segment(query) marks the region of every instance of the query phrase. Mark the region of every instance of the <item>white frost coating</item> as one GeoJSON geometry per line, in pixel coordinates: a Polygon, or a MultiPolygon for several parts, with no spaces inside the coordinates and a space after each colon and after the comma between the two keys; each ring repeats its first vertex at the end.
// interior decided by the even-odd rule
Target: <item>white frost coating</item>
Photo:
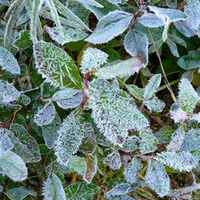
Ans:
{"type": "Polygon", "coordinates": [[[27,173],[27,168],[23,160],[15,153],[11,151],[8,151],[7,153],[3,155],[0,159],[0,165],[1,171],[7,175],[10,178],[14,181],[22,181],[26,179],[27,177],[28,171],[27,173]]]}
{"type": "Polygon", "coordinates": [[[94,0],[74,0],[84,5],[87,4],[85,5],[89,5],[94,6],[100,8],[101,8],[105,7],[96,1],[94,0]]]}
{"type": "Polygon", "coordinates": [[[96,48],[93,48],[89,47],[84,51],[81,62],[81,69],[83,74],[87,73],[87,72],[95,70],[100,68],[100,66],[101,66],[107,62],[107,60],[108,54],[96,48]]]}
{"type": "Polygon", "coordinates": [[[132,57],[132,58],[125,60],[117,62],[119,63],[113,64],[112,64],[103,68],[98,69],[96,73],[95,74],[98,78],[103,79],[112,79],[118,77],[122,78],[123,77],[128,75],[129,76],[133,75],[134,73],[139,71],[144,65],[141,58],[139,57],[132,57]]]}
{"type": "Polygon", "coordinates": [[[158,112],[158,113],[162,112],[165,106],[165,103],[161,100],[156,97],[154,97],[154,98],[146,100],[144,103],[150,111],[158,112]]]}
{"type": "Polygon", "coordinates": [[[51,173],[44,184],[44,187],[43,192],[44,200],[66,200],[65,192],[63,187],[62,184],[61,180],[53,173],[52,174],[51,173]]]}
{"type": "Polygon", "coordinates": [[[5,133],[4,129],[0,129],[0,158],[5,154],[11,149],[14,147],[14,146],[10,139],[5,133]]]}
{"type": "Polygon", "coordinates": [[[89,99],[88,100],[89,106],[92,110],[92,117],[97,126],[107,139],[116,145],[122,146],[124,142],[128,135],[128,130],[134,129],[137,130],[141,130],[149,125],[148,121],[140,111],[136,107],[131,100],[118,95],[121,91],[115,81],[112,83],[102,80],[97,79],[90,83],[90,91],[88,91],[88,95],[89,99]]]}
{"type": "Polygon", "coordinates": [[[132,136],[128,137],[124,142],[122,150],[123,148],[123,151],[128,152],[132,152],[139,148],[140,140],[137,136],[132,136]]]}
{"type": "Polygon", "coordinates": [[[125,167],[124,172],[125,177],[128,182],[132,183],[136,183],[138,179],[138,173],[142,168],[143,167],[140,161],[139,161],[135,158],[134,157],[130,163],[129,163],[127,167],[125,167]]]}
{"type": "Polygon", "coordinates": [[[133,18],[132,14],[122,11],[114,11],[101,18],[97,25],[95,30],[94,31],[85,41],[95,44],[99,44],[106,43],[122,33],[127,29],[130,23],[132,18],[133,18]]]}
{"type": "Polygon", "coordinates": [[[10,102],[18,100],[19,96],[20,98],[21,92],[16,89],[13,85],[5,81],[1,80],[0,81],[0,86],[1,90],[0,95],[0,102],[6,103],[10,103],[10,102]]]}
{"type": "Polygon", "coordinates": [[[157,75],[152,76],[149,81],[149,82],[146,86],[144,90],[144,99],[147,99],[145,100],[152,98],[154,94],[155,94],[157,90],[160,85],[161,81],[161,74],[157,74],[157,75]]]}
{"type": "Polygon", "coordinates": [[[195,31],[199,31],[200,27],[200,1],[198,0],[187,0],[187,3],[185,7],[184,8],[184,13],[186,14],[187,18],[187,23],[188,23],[190,28],[195,31]]]}
{"type": "Polygon", "coordinates": [[[128,193],[130,188],[130,184],[126,183],[121,183],[117,185],[106,193],[106,194],[108,197],[111,196],[120,195],[127,194],[128,193]]]}
{"type": "Polygon", "coordinates": [[[129,31],[125,36],[124,45],[125,49],[130,55],[135,56],[140,56],[144,61],[143,60],[144,64],[145,67],[148,63],[148,40],[147,35],[140,31],[130,30],[129,31]]]}
{"type": "Polygon", "coordinates": [[[151,189],[155,191],[160,197],[164,197],[168,192],[170,188],[170,180],[168,176],[164,166],[156,161],[149,161],[147,170],[145,178],[147,183],[151,189]]]}
{"type": "Polygon", "coordinates": [[[85,130],[83,126],[80,122],[80,118],[75,116],[73,111],[63,122],[61,127],[58,131],[59,136],[58,137],[57,141],[54,143],[56,144],[55,149],[55,155],[56,153],[58,163],[67,166],[69,160],[74,153],[76,153],[79,147],[84,136],[84,130],[85,130]]]}
{"type": "Polygon", "coordinates": [[[54,119],[56,111],[55,108],[54,104],[50,103],[46,104],[42,109],[40,109],[34,117],[34,121],[38,124],[37,125],[41,126],[51,124],[54,119]]]}
{"type": "Polygon", "coordinates": [[[120,168],[122,163],[121,164],[121,159],[120,155],[118,151],[114,151],[108,155],[103,161],[103,163],[107,165],[113,170],[118,170],[120,168]]]}
{"type": "Polygon", "coordinates": [[[186,78],[182,78],[179,84],[178,100],[178,104],[182,107],[183,110],[190,114],[194,112],[193,111],[195,107],[197,102],[200,100],[198,94],[194,89],[190,82],[186,78]]]}
{"type": "Polygon", "coordinates": [[[157,154],[157,160],[170,167],[176,170],[183,171],[188,171],[188,172],[192,170],[196,165],[197,164],[193,156],[188,152],[181,152],[177,153],[173,152],[162,152],[157,154]]]}
{"type": "Polygon", "coordinates": [[[16,59],[8,50],[0,46],[0,65],[2,68],[3,69],[10,72],[10,73],[15,74],[20,74],[20,68],[16,59]]]}
{"type": "Polygon", "coordinates": [[[83,99],[83,96],[82,91],[70,88],[66,88],[66,89],[61,90],[57,92],[53,95],[52,99],[55,100],[59,107],[61,107],[63,109],[67,109],[74,108],[78,106],[82,103],[83,99]]]}

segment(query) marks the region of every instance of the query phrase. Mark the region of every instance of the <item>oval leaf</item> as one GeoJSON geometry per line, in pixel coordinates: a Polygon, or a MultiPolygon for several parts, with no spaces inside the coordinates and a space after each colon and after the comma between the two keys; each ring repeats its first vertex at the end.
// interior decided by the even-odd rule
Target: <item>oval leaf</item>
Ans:
{"type": "Polygon", "coordinates": [[[132,18],[132,14],[126,12],[120,11],[114,11],[112,12],[111,12],[107,15],[101,18],[97,25],[96,29],[94,31],[86,40],[88,42],[95,44],[99,44],[106,43],[122,33],[127,29],[130,23],[132,18]]]}

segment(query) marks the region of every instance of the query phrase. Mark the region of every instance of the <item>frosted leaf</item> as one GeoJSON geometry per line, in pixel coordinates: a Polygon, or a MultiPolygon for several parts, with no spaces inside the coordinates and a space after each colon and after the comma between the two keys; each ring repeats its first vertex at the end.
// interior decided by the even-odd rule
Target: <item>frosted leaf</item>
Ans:
{"type": "Polygon", "coordinates": [[[154,94],[155,94],[157,90],[160,85],[161,81],[161,74],[157,74],[153,76],[152,76],[149,81],[149,82],[146,86],[144,90],[144,99],[146,100],[152,98],[154,94]]]}
{"type": "Polygon", "coordinates": [[[88,35],[86,32],[80,29],[76,28],[77,29],[67,27],[66,29],[66,27],[62,27],[63,32],[65,37],[64,38],[60,36],[59,31],[56,27],[54,27],[52,28],[45,25],[44,28],[51,38],[59,44],[63,45],[70,42],[74,42],[85,39],[88,35]]]}
{"type": "Polygon", "coordinates": [[[52,174],[51,173],[44,184],[44,187],[43,192],[44,200],[66,200],[65,192],[63,187],[62,184],[61,180],[53,173],[52,174]]]}
{"type": "Polygon", "coordinates": [[[54,104],[50,103],[46,104],[42,109],[40,109],[34,117],[34,121],[37,125],[41,126],[45,125],[49,125],[54,120],[56,111],[55,108],[54,104]]]}
{"type": "Polygon", "coordinates": [[[101,18],[97,24],[96,28],[94,31],[85,41],[95,44],[99,44],[106,43],[111,40],[115,37],[123,33],[128,27],[130,23],[132,18],[132,14],[122,11],[113,11],[101,18]]]}
{"type": "Polygon", "coordinates": [[[158,112],[158,113],[162,112],[165,107],[165,103],[161,100],[156,97],[151,98],[153,99],[149,99],[144,102],[145,106],[152,112],[152,111],[154,112],[158,112]]]}
{"type": "Polygon", "coordinates": [[[148,39],[146,35],[142,32],[137,30],[131,30],[133,29],[129,30],[125,37],[124,44],[125,49],[130,55],[135,56],[140,56],[143,60],[144,65],[145,67],[148,63],[148,39]]]}
{"type": "Polygon", "coordinates": [[[27,173],[27,168],[23,160],[15,153],[11,151],[8,151],[7,153],[3,155],[0,159],[0,165],[1,171],[5,174],[11,179],[14,181],[22,181],[26,179],[27,177],[28,171],[27,173]]]}
{"type": "Polygon", "coordinates": [[[0,3],[4,5],[9,6],[13,3],[14,0],[0,0],[0,3]]]}
{"type": "Polygon", "coordinates": [[[74,0],[76,1],[83,4],[84,6],[84,4],[93,6],[101,8],[103,7],[101,4],[94,0],[74,0]]]}
{"type": "Polygon", "coordinates": [[[171,141],[171,137],[174,131],[171,127],[167,126],[165,126],[161,128],[156,132],[153,134],[157,137],[158,141],[158,144],[169,143],[171,141]]]}
{"type": "Polygon", "coordinates": [[[103,161],[103,163],[107,165],[113,170],[118,170],[121,166],[121,159],[120,155],[118,151],[114,151],[108,155],[103,161]]]}
{"type": "Polygon", "coordinates": [[[124,172],[125,177],[128,182],[132,183],[136,183],[138,180],[138,174],[139,172],[142,168],[143,167],[140,161],[137,160],[139,159],[133,158],[130,163],[129,163],[127,167],[125,167],[124,172]]]}
{"type": "Polygon", "coordinates": [[[16,59],[8,50],[0,46],[0,65],[4,71],[5,70],[8,71],[13,74],[20,74],[20,68],[16,59]]]}
{"type": "Polygon", "coordinates": [[[42,41],[35,43],[34,54],[36,62],[36,67],[38,68],[38,72],[45,78],[52,83],[57,86],[61,86],[61,87],[70,85],[75,86],[79,88],[82,86],[80,75],[76,65],[75,64],[72,58],[62,49],[50,43],[49,43],[42,41]]]}
{"type": "Polygon", "coordinates": [[[67,109],[74,108],[78,106],[82,103],[83,99],[83,96],[82,91],[70,88],[66,88],[64,89],[63,89],[57,92],[53,95],[52,99],[55,100],[59,107],[61,107],[63,109],[67,109]]]}
{"type": "Polygon", "coordinates": [[[193,32],[195,31],[191,29],[189,23],[188,25],[187,21],[180,20],[182,21],[178,21],[174,23],[174,24],[178,31],[182,33],[184,35],[189,38],[195,35],[197,33],[193,32]]]}
{"type": "Polygon", "coordinates": [[[109,2],[114,4],[118,4],[122,3],[122,0],[106,0],[109,2]]]}
{"type": "Polygon", "coordinates": [[[194,158],[190,153],[186,152],[181,152],[177,153],[173,152],[163,152],[156,155],[158,156],[157,159],[160,163],[161,162],[166,165],[176,170],[183,171],[188,171],[188,172],[192,170],[196,165],[197,164],[194,158]]]}
{"type": "Polygon", "coordinates": [[[132,85],[126,84],[126,86],[128,90],[131,94],[132,95],[136,98],[140,100],[143,100],[144,93],[144,89],[142,88],[137,87],[136,85],[132,85]]]}
{"type": "Polygon", "coordinates": [[[87,73],[87,72],[95,70],[101,68],[99,67],[107,62],[107,60],[108,54],[96,48],[93,48],[89,47],[84,51],[81,62],[81,69],[83,74],[87,73]]]}
{"type": "Polygon", "coordinates": [[[177,44],[170,39],[168,37],[167,43],[169,48],[171,52],[174,56],[179,58],[180,56],[178,51],[177,44]]]}
{"type": "Polygon", "coordinates": [[[173,152],[177,152],[179,151],[185,136],[185,131],[180,127],[173,133],[172,138],[169,144],[166,147],[168,152],[169,151],[173,152]]]}
{"type": "Polygon", "coordinates": [[[13,151],[19,155],[23,160],[25,163],[29,163],[38,162],[41,160],[41,157],[38,143],[37,142],[27,131],[21,124],[17,124],[13,123],[9,132],[8,130],[7,133],[8,136],[11,140],[14,145],[13,151]],[[10,132],[11,131],[13,132],[10,132]]]}
{"type": "Polygon", "coordinates": [[[195,109],[196,104],[199,100],[199,98],[198,94],[194,89],[190,82],[186,78],[182,78],[179,84],[178,100],[178,104],[182,107],[182,109],[188,113],[193,113],[194,107],[195,109]]]}
{"type": "Polygon", "coordinates": [[[140,135],[141,141],[140,146],[139,148],[141,153],[144,154],[148,153],[153,152],[157,149],[156,144],[157,146],[157,139],[151,131],[152,130],[146,129],[144,131],[143,129],[140,133],[140,135]]]}
{"type": "Polygon", "coordinates": [[[59,136],[55,144],[56,144],[55,149],[55,155],[56,153],[58,163],[67,166],[69,160],[74,153],[76,153],[79,147],[84,136],[84,131],[83,126],[80,122],[80,117],[77,116],[76,117],[74,112],[73,112],[68,115],[68,116],[63,122],[61,127],[58,131],[59,136]]]}
{"type": "Polygon", "coordinates": [[[189,25],[189,27],[193,30],[197,31],[200,27],[200,4],[199,0],[188,0],[187,3],[184,8],[184,12],[187,17],[187,22],[189,25]]]}
{"type": "Polygon", "coordinates": [[[174,105],[173,103],[170,109],[170,116],[174,121],[176,123],[184,122],[190,119],[190,115],[186,112],[182,110],[182,109],[178,104],[174,103],[174,105]]]}
{"type": "Polygon", "coordinates": [[[28,190],[22,186],[19,187],[10,189],[5,192],[5,193],[7,196],[8,197],[12,200],[22,200],[28,196],[29,195],[36,197],[37,195],[37,193],[33,191],[29,190],[28,190]]]}
{"type": "Polygon", "coordinates": [[[145,179],[150,188],[156,192],[159,196],[160,197],[164,197],[168,192],[170,188],[170,180],[168,176],[164,166],[156,161],[149,161],[147,171],[145,177],[145,179]]]}
{"type": "Polygon", "coordinates": [[[142,61],[140,57],[133,57],[131,58],[126,60],[120,61],[119,62],[115,64],[111,64],[103,68],[98,69],[97,72],[93,73],[100,79],[112,79],[118,77],[122,78],[123,77],[128,75],[129,76],[133,75],[136,71],[137,72],[144,66],[142,61]]]}
{"type": "Polygon", "coordinates": [[[85,154],[86,155],[92,155],[94,152],[97,146],[96,137],[96,133],[95,133],[93,128],[91,124],[87,123],[89,124],[85,124],[85,133],[84,137],[82,141],[82,143],[79,149],[79,151],[85,154]]]}
{"type": "Polygon", "coordinates": [[[85,183],[83,182],[81,182],[77,183],[79,182],[72,184],[66,187],[65,189],[65,193],[68,200],[81,200],[92,199],[93,195],[97,193],[99,191],[99,187],[97,185],[85,183]]]}
{"type": "Polygon", "coordinates": [[[14,146],[10,139],[5,133],[6,129],[0,129],[0,158],[5,154],[11,149],[14,147],[14,146]]]}
{"type": "Polygon", "coordinates": [[[123,151],[128,152],[132,152],[139,148],[140,140],[138,137],[134,136],[131,136],[129,137],[124,141],[123,148],[122,147],[123,151]]]}
{"type": "Polygon", "coordinates": [[[3,80],[0,80],[0,86],[1,90],[0,95],[0,102],[7,103],[8,103],[18,100],[18,97],[19,99],[21,93],[11,84],[3,80]]]}
{"type": "Polygon", "coordinates": [[[83,157],[78,156],[74,155],[69,159],[69,161],[67,166],[67,170],[71,172],[76,172],[81,175],[84,175],[86,171],[86,159],[83,157]]]}
{"type": "Polygon", "coordinates": [[[58,132],[57,132],[60,128],[61,124],[61,120],[57,112],[54,119],[49,125],[45,125],[41,127],[42,129],[42,134],[44,138],[45,143],[49,149],[51,149],[55,147],[55,143],[57,140],[58,136],[58,132]]]}
{"type": "Polygon", "coordinates": [[[117,92],[116,82],[110,83],[106,81],[102,80],[94,80],[90,85],[90,92],[88,95],[89,99],[88,100],[89,106],[92,110],[92,117],[97,126],[100,130],[106,137],[110,141],[116,145],[122,146],[124,142],[128,135],[128,130],[134,129],[136,130],[140,130],[149,125],[148,121],[132,102],[132,100],[121,96],[115,98],[116,94],[120,92],[119,87],[117,92]]]}
{"type": "Polygon", "coordinates": [[[26,106],[30,104],[31,100],[30,97],[24,94],[21,94],[21,95],[19,99],[19,104],[26,106]]]}
{"type": "Polygon", "coordinates": [[[95,175],[97,171],[97,161],[98,163],[97,156],[95,155],[90,155],[92,156],[87,156],[86,159],[86,170],[84,175],[84,179],[87,183],[91,183],[91,182],[95,175]]]}
{"type": "Polygon", "coordinates": [[[185,134],[185,137],[181,145],[180,150],[180,151],[189,152],[196,151],[200,151],[200,129],[198,128],[196,129],[192,129],[185,134]]]}
{"type": "Polygon", "coordinates": [[[130,184],[126,183],[121,183],[117,185],[106,193],[107,197],[111,196],[120,195],[126,194],[128,193],[130,188],[130,184]]]}
{"type": "Polygon", "coordinates": [[[193,120],[198,121],[196,122],[200,123],[200,113],[196,114],[193,114],[190,119],[193,120]]]}

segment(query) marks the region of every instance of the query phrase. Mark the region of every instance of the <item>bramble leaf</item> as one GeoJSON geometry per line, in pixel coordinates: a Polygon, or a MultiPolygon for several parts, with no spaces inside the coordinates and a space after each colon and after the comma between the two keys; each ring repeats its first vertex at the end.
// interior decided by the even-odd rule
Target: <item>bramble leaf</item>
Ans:
{"type": "Polygon", "coordinates": [[[106,194],[108,197],[118,195],[123,195],[128,193],[130,188],[130,184],[126,183],[121,183],[117,185],[106,193],[106,194]]]}
{"type": "Polygon", "coordinates": [[[123,148],[123,151],[128,152],[132,152],[139,148],[140,140],[137,136],[132,136],[128,137],[124,142],[122,150],[123,148]]]}
{"type": "Polygon", "coordinates": [[[145,177],[146,181],[150,188],[156,192],[160,197],[164,197],[168,192],[170,188],[170,181],[166,171],[164,167],[161,163],[159,163],[156,161],[149,161],[147,171],[145,177]]]}
{"type": "Polygon", "coordinates": [[[10,72],[10,73],[15,74],[20,74],[20,68],[16,59],[11,53],[11,52],[4,48],[0,46],[0,65],[2,68],[3,69],[10,72]]]}
{"type": "Polygon", "coordinates": [[[15,153],[11,151],[8,151],[7,153],[3,155],[0,159],[0,164],[1,172],[5,173],[6,175],[14,181],[22,181],[26,179],[27,177],[28,171],[27,173],[27,168],[23,160],[15,153]]]}
{"type": "Polygon", "coordinates": [[[120,168],[122,163],[121,164],[121,159],[120,155],[118,151],[113,151],[113,152],[107,155],[107,156],[103,161],[103,163],[109,166],[112,170],[116,170],[120,168]]]}
{"type": "Polygon", "coordinates": [[[128,27],[130,23],[132,18],[132,14],[122,11],[113,11],[108,14],[100,19],[94,31],[89,37],[84,40],[86,41],[95,44],[100,44],[105,43],[111,40],[115,37],[119,35],[125,31],[128,27]]]}
{"type": "Polygon", "coordinates": [[[162,112],[165,107],[165,103],[161,100],[156,97],[151,98],[153,99],[149,99],[144,102],[145,106],[152,112],[152,111],[154,112],[158,112],[158,113],[162,112]]]}
{"type": "Polygon", "coordinates": [[[66,200],[65,192],[63,187],[62,184],[61,180],[53,173],[52,174],[51,173],[44,184],[44,187],[43,192],[44,200],[66,200]]]}

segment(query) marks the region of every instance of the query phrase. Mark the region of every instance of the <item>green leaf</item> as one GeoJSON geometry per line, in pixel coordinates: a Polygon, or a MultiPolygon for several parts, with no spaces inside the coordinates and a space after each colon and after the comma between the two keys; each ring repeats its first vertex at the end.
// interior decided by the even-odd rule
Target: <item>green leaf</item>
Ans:
{"type": "Polygon", "coordinates": [[[76,153],[79,147],[84,136],[84,124],[83,126],[80,122],[80,116],[75,116],[75,113],[73,112],[68,115],[68,116],[63,122],[61,127],[58,131],[59,136],[55,144],[56,144],[55,149],[55,155],[56,153],[58,163],[59,163],[66,166],[68,165],[69,160],[74,153],[76,153]]]}
{"type": "Polygon", "coordinates": [[[122,165],[121,161],[121,157],[118,151],[113,151],[113,152],[107,155],[107,156],[103,161],[103,163],[107,165],[113,170],[118,170],[121,166],[122,165]]]}
{"type": "Polygon", "coordinates": [[[132,14],[122,11],[113,11],[108,14],[100,19],[94,31],[85,41],[95,44],[99,44],[106,43],[111,40],[115,37],[123,33],[128,27],[130,23],[132,18],[132,14]]]}
{"type": "Polygon", "coordinates": [[[136,98],[140,100],[143,100],[144,93],[144,89],[142,88],[140,88],[135,85],[125,84],[127,85],[125,85],[128,90],[130,93],[132,95],[136,98]]]}
{"type": "Polygon", "coordinates": [[[158,144],[169,143],[171,139],[171,137],[174,131],[171,127],[167,126],[165,126],[161,128],[156,132],[153,134],[157,137],[158,143],[158,144]]]}
{"type": "Polygon", "coordinates": [[[141,170],[143,166],[139,160],[135,158],[133,158],[129,164],[127,164],[129,165],[125,167],[124,172],[125,177],[128,182],[132,183],[136,183],[138,180],[138,174],[140,170],[141,170]]]}
{"type": "Polygon", "coordinates": [[[28,190],[22,186],[21,186],[17,188],[13,188],[6,191],[5,193],[8,197],[9,198],[12,200],[22,200],[28,196],[29,195],[36,197],[37,195],[37,193],[33,191],[29,190],[28,190]]]}
{"type": "Polygon", "coordinates": [[[117,185],[106,193],[107,197],[118,195],[123,195],[128,193],[130,188],[130,184],[126,183],[121,183],[117,185]]]}
{"type": "Polygon", "coordinates": [[[143,154],[153,152],[157,149],[156,144],[157,146],[157,139],[154,135],[150,129],[144,129],[146,130],[142,130],[140,133],[140,135],[141,141],[140,146],[139,148],[141,153],[143,154]]]}
{"type": "Polygon", "coordinates": [[[144,90],[144,99],[146,100],[152,98],[154,94],[155,94],[157,90],[160,85],[161,81],[161,74],[157,74],[153,76],[152,76],[149,81],[149,82],[146,86],[144,90]]]}
{"type": "Polygon", "coordinates": [[[43,192],[44,200],[66,200],[65,192],[63,187],[62,184],[61,180],[53,173],[52,174],[51,173],[44,184],[44,187],[43,192]]]}
{"type": "Polygon", "coordinates": [[[32,45],[32,40],[30,38],[30,31],[26,30],[22,30],[21,32],[20,30],[19,37],[14,41],[13,45],[14,43],[14,47],[15,45],[19,50],[23,50],[27,48],[31,45],[32,45]]]}
{"type": "Polygon", "coordinates": [[[112,79],[118,77],[122,78],[122,77],[126,76],[130,76],[134,74],[134,73],[139,71],[141,67],[143,67],[144,66],[142,61],[140,57],[133,57],[131,58],[126,60],[120,61],[116,63],[112,64],[112,63],[105,67],[98,69],[94,74],[100,79],[112,79]]]}
{"type": "Polygon", "coordinates": [[[36,47],[34,50],[35,57],[38,70],[39,73],[49,81],[58,86],[64,87],[65,86],[71,86],[75,87],[82,88],[82,84],[80,75],[78,70],[74,62],[70,56],[62,49],[50,43],[44,42],[45,41],[41,41],[36,43],[36,47]]]}
{"type": "Polygon", "coordinates": [[[175,43],[170,39],[168,38],[167,42],[171,52],[174,56],[179,58],[180,56],[178,52],[178,49],[176,43],[175,43]]]}
{"type": "Polygon", "coordinates": [[[3,155],[0,159],[0,167],[2,172],[5,173],[8,177],[14,181],[22,181],[26,179],[27,177],[28,171],[27,173],[27,168],[23,160],[15,153],[11,151],[8,151],[7,153],[3,155]]]}
{"type": "Polygon", "coordinates": [[[6,129],[2,129],[1,127],[0,132],[0,158],[10,150],[14,147],[14,146],[10,139],[5,133],[7,131],[6,129]]]}
{"type": "Polygon", "coordinates": [[[137,136],[132,136],[128,137],[124,142],[122,150],[123,148],[123,151],[128,152],[132,152],[139,148],[140,140],[137,136]]]}
{"type": "Polygon", "coordinates": [[[24,127],[20,124],[13,123],[9,132],[7,132],[7,134],[10,138],[14,145],[13,151],[19,155],[23,160],[26,163],[30,163],[39,162],[41,159],[41,157],[38,144],[34,137],[32,137],[24,127]]]}
{"type": "Polygon", "coordinates": [[[93,48],[89,47],[84,51],[81,62],[81,70],[83,74],[87,73],[87,72],[99,69],[101,65],[102,65],[107,62],[107,60],[108,54],[96,48],[93,48]]]}
{"type": "Polygon", "coordinates": [[[148,126],[148,121],[144,116],[137,108],[134,104],[131,99],[120,96],[115,98],[117,94],[120,94],[121,90],[117,87],[119,87],[116,81],[113,81],[112,83],[102,80],[97,79],[90,83],[89,99],[88,100],[89,106],[92,110],[92,117],[100,130],[106,137],[110,141],[115,145],[123,146],[124,141],[128,135],[128,130],[134,129],[135,130],[140,130],[147,126],[148,126]]]}
{"type": "Polygon", "coordinates": [[[56,112],[54,104],[50,103],[46,104],[43,108],[38,111],[34,118],[34,120],[36,123],[36,124],[40,126],[47,125],[51,124],[55,117],[55,114],[56,112]]]}
{"type": "Polygon", "coordinates": [[[103,6],[96,1],[94,0],[74,0],[81,3],[82,3],[82,4],[87,6],[88,5],[94,6],[97,7],[102,8],[103,6]]]}
{"type": "Polygon", "coordinates": [[[70,185],[65,188],[65,190],[66,196],[68,200],[78,200],[76,199],[83,200],[88,200],[93,199],[91,198],[95,195],[94,194],[98,192],[99,188],[97,185],[85,183],[83,182],[78,182],[80,183],[75,183],[70,185]]]}
{"type": "Polygon", "coordinates": [[[192,50],[194,51],[189,51],[188,55],[183,56],[180,58],[179,59],[177,63],[180,67],[186,70],[188,70],[196,68],[200,68],[200,50],[192,50]]]}
{"type": "Polygon", "coordinates": [[[86,158],[86,170],[84,175],[84,179],[87,183],[91,183],[91,182],[95,175],[97,171],[97,165],[98,159],[97,161],[97,157],[94,153],[94,155],[88,155],[86,158]]]}
{"type": "Polygon", "coordinates": [[[57,131],[60,129],[61,125],[61,120],[57,112],[56,111],[55,117],[52,122],[53,123],[51,123],[47,125],[45,125],[41,127],[42,129],[42,134],[44,138],[45,143],[49,149],[51,149],[55,147],[55,142],[56,142],[59,135],[57,131]]]}
{"type": "Polygon", "coordinates": [[[16,89],[13,85],[3,80],[0,80],[0,86],[1,90],[0,97],[0,102],[5,103],[9,103],[15,101],[17,101],[20,96],[21,92],[16,89]]]}
{"type": "Polygon", "coordinates": [[[124,46],[125,50],[131,55],[134,56],[138,56],[142,58],[143,60],[144,65],[145,67],[148,63],[148,40],[147,36],[143,32],[131,29],[132,30],[129,30],[125,37],[124,46]]]}
{"type": "Polygon", "coordinates": [[[151,98],[153,99],[149,99],[144,102],[145,106],[147,106],[148,109],[152,112],[152,111],[154,112],[158,112],[158,113],[162,112],[165,107],[165,103],[161,100],[156,97],[151,98]]]}
{"type": "Polygon", "coordinates": [[[179,84],[178,100],[178,104],[182,107],[182,109],[188,113],[192,114],[194,109],[196,105],[196,104],[199,100],[199,98],[198,94],[194,89],[190,82],[186,78],[182,78],[179,84]]]}
{"type": "Polygon", "coordinates": [[[2,68],[2,69],[7,71],[13,74],[20,74],[20,68],[17,61],[13,55],[6,49],[0,46],[0,65],[2,68]]]}
{"type": "Polygon", "coordinates": [[[82,91],[70,88],[66,88],[66,89],[61,90],[55,93],[52,98],[54,102],[55,100],[56,102],[60,108],[64,109],[68,109],[77,107],[78,106],[82,103],[83,99],[83,96],[82,91]]]}
{"type": "Polygon", "coordinates": [[[183,171],[188,171],[188,172],[192,170],[196,165],[197,164],[194,158],[189,152],[183,152],[185,151],[177,153],[173,152],[162,152],[157,154],[158,157],[157,158],[158,161],[161,162],[166,165],[176,170],[183,171]]]}
{"type": "Polygon", "coordinates": [[[135,200],[135,199],[129,196],[125,195],[115,195],[117,196],[112,196],[108,197],[108,200],[135,200]]]}
{"type": "Polygon", "coordinates": [[[164,197],[168,192],[170,188],[170,181],[166,171],[164,167],[161,163],[159,163],[156,161],[149,161],[147,171],[145,177],[146,181],[150,188],[156,192],[160,197],[164,197]]]}

